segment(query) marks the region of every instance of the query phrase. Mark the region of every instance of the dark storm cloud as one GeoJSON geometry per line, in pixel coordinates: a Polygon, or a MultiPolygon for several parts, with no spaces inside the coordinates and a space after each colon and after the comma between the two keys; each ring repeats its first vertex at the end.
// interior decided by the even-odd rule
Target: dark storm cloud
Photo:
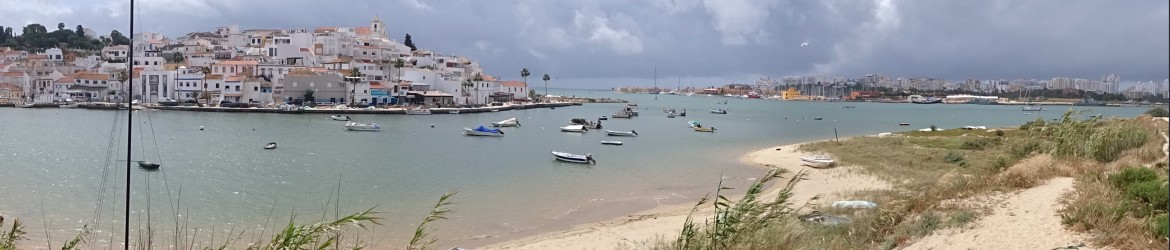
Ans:
{"type": "MultiPolygon", "coordinates": [[[[923,76],[950,79],[1030,78],[1043,79],[1060,76],[1096,79],[1105,74],[1117,73],[1127,80],[1158,80],[1168,78],[1170,40],[1168,2],[1149,0],[1127,1],[896,1],[892,0],[850,1],[689,0],[485,1],[458,0],[448,1],[403,0],[362,1],[190,0],[142,0],[137,3],[138,30],[158,31],[173,37],[193,31],[209,31],[220,25],[238,24],[243,28],[309,28],[325,26],[365,26],[375,15],[387,22],[392,39],[401,40],[405,33],[411,33],[416,44],[435,51],[475,58],[492,74],[517,79],[520,68],[528,68],[537,76],[545,73],[592,87],[648,83],[656,67],[661,79],[681,78],[696,85],[751,81],[757,77],[816,74],[851,77],[872,73],[894,76],[923,76]]],[[[109,29],[128,30],[117,19],[126,17],[127,1],[28,1],[4,0],[6,6],[55,5],[72,11],[70,16],[47,10],[39,11],[0,12],[0,24],[19,27],[29,20],[54,25],[60,18],[71,26],[81,22],[107,34],[109,29]]]]}

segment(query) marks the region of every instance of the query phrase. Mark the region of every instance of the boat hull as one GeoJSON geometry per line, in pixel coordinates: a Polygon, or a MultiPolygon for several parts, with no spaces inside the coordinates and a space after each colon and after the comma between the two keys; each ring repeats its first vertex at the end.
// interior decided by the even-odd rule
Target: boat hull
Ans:
{"type": "Polygon", "coordinates": [[[559,161],[575,163],[584,164],[596,163],[595,162],[590,155],[579,155],[561,152],[556,152],[552,152],[555,159],[559,161]]]}
{"type": "Polygon", "coordinates": [[[502,137],[504,133],[498,133],[482,131],[478,131],[473,129],[468,128],[464,128],[464,134],[470,136],[481,136],[498,137],[502,137]]]}
{"type": "Polygon", "coordinates": [[[349,122],[344,126],[348,129],[346,130],[357,131],[377,131],[381,129],[380,125],[374,124],[366,124],[349,122]]]}
{"type": "Polygon", "coordinates": [[[607,135],[610,136],[616,136],[631,137],[635,137],[639,134],[633,131],[618,131],[606,130],[607,135]]]}
{"type": "Polygon", "coordinates": [[[586,132],[589,130],[588,129],[581,125],[570,125],[572,126],[561,127],[560,130],[564,132],[576,132],[581,133],[586,132]]]}
{"type": "Polygon", "coordinates": [[[619,141],[601,141],[601,144],[606,145],[623,145],[623,142],[619,141]]]}

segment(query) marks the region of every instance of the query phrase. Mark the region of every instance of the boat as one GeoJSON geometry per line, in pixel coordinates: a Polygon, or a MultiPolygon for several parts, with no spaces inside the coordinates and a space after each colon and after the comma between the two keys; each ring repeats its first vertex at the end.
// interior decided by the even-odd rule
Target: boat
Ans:
{"type": "Polygon", "coordinates": [[[283,104],[283,105],[278,106],[277,112],[279,113],[283,113],[298,114],[302,113],[306,110],[301,106],[299,106],[287,104],[283,104]]]}
{"type": "Polygon", "coordinates": [[[589,130],[583,125],[569,125],[567,126],[561,127],[560,130],[564,132],[586,132],[589,130]]]}
{"type": "Polygon", "coordinates": [[[499,112],[499,109],[491,109],[490,112],[499,112]]]}
{"type": "Polygon", "coordinates": [[[1041,105],[1039,104],[1027,104],[1020,109],[1023,111],[1042,111],[1043,109],[1041,105]]]}
{"type": "Polygon", "coordinates": [[[273,142],[271,142],[267,144],[262,148],[266,149],[270,149],[268,150],[275,149],[277,147],[277,143],[273,142]]]}
{"type": "Polygon", "coordinates": [[[381,129],[379,125],[375,123],[369,123],[369,124],[350,121],[345,124],[345,126],[348,130],[357,131],[377,131],[381,129]]]}
{"type": "Polygon", "coordinates": [[[671,113],[667,115],[667,118],[675,118],[676,116],[675,114],[671,113]]]}
{"type": "Polygon", "coordinates": [[[512,118],[497,122],[492,122],[492,126],[495,127],[517,127],[522,125],[518,123],[518,122],[517,118],[512,118]]]}
{"type": "Polygon", "coordinates": [[[687,121],[688,125],[692,128],[697,128],[702,127],[700,123],[696,121],[687,121]]]}
{"type": "Polygon", "coordinates": [[[150,162],[146,161],[136,161],[139,166],[139,167],[147,170],[156,170],[160,168],[160,164],[150,162]]]}
{"type": "Polygon", "coordinates": [[[820,168],[832,166],[835,163],[830,156],[826,155],[813,155],[811,156],[804,156],[800,157],[802,164],[808,166],[816,168],[820,168]]]}
{"type": "Polygon", "coordinates": [[[677,116],[686,117],[686,110],[684,109],[680,112],[676,112],[675,115],[677,116]]]}
{"type": "Polygon", "coordinates": [[[62,108],[78,108],[79,106],[79,104],[75,103],[70,103],[66,104],[63,104],[58,107],[62,108]]]}
{"type": "Polygon", "coordinates": [[[22,103],[24,104],[20,104],[19,107],[24,108],[31,108],[35,107],[35,103],[22,103]]]}
{"type": "Polygon", "coordinates": [[[575,163],[590,164],[594,164],[597,162],[592,158],[591,154],[579,155],[570,153],[553,151],[552,153],[557,161],[562,161],[575,163]]]}
{"type": "Polygon", "coordinates": [[[761,95],[755,92],[751,92],[744,96],[750,99],[760,99],[761,97],[761,95]]]}
{"type": "Polygon", "coordinates": [[[413,109],[408,109],[406,110],[406,114],[411,115],[428,115],[432,114],[431,110],[426,108],[411,108],[413,109]]]}
{"type": "Polygon", "coordinates": [[[619,141],[601,141],[601,144],[606,145],[623,145],[623,142],[619,141]]]}
{"type": "Polygon", "coordinates": [[[1073,103],[1073,106],[1106,106],[1105,102],[1098,101],[1092,98],[1085,98],[1075,103],[1073,103]]]}
{"type": "Polygon", "coordinates": [[[901,122],[897,125],[902,126],[908,126],[911,124],[907,122],[901,122]]]}
{"type": "Polygon", "coordinates": [[[716,114],[725,114],[728,112],[724,109],[710,109],[710,112],[716,114]]]}
{"type": "Polygon", "coordinates": [[[908,99],[912,102],[910,103],[919,104],[938,104],[943,102],[943,99],[938,98],[934,97],[924,97],[917,95],[911,95],[908,99]]]}
{"type": "Polygon", "coordinates": [[[504,133],[498,129],[493,129],[487,128],[483,126],[480,126],[474,129],[466,128],[463,129],[465,130],[464,134],[470,136],[494,136],[499,137],[504,135],[504,133]]]}
{"type": "Polygon", "coordinates": [[[450,114],[458,114],[461,112],[458,110],[452,110],[447,112],[450,114]]]}
{"type": "Polygon", "coordinates": [[[823,118],[821,117],[814,117],[813,120],[823,120],[823,118]]]}
{"type": "Polygon", "coordinates": [[[627,112],[620,112],[618,113],[614,113],[609,117],[616,118],[632,118],[632,114],[627,112]]]}
{"type": "Polygon", "coordinates": [[[699,132],[715,132],[716,129],[713,127],[696,127],[695,126],[694,131],[699,132]]]}
{"type": "Polygon", "coordinates": [[[586,128],[601,129],[602,127],[601,122],[600,124],[600,119],[596,122],[590,122],[587,120],[583,118],[574,118],[570,120],[570,125],[582,125],[586,127],[586,128]]]}
{"type": "Polygon", "coordinates": [[[330,117],[332,120],[339,121],[349,121],[351,120],[349,116],[335,115],[334,115],[330,117]]]}
{"type": "Polygon", "coordinates": [[[638,132],[637,134],[636,131],[630,130],[632,131],[620,131],[606,130],[607,135],[612,136],[622,136],[633,137],[638,136],[638,132]]]}
{"type": "Polygon", "coordinates": [[[846,105],[847,106],[842,106],[842,108],[856,108],[856,106],[846,105]]]}

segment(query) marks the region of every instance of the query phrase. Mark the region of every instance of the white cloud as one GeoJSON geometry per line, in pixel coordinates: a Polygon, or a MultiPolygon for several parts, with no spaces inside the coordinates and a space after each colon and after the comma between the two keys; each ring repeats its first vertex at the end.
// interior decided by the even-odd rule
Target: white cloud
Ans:
{"type": "Polygon", "coordinates": [[[651,5],[658,9],[666,11],[666,13],[671,15],[678,14],[684,12],[689,11],[699,6],[702,0],[647,0],[651,5]]]}
{"type": "Polygon", "coordinates": [[[643,50],[641,39],[626,29],[612,27],[609,18],[602,16],[594,16],[590,17],[581,11],[577,11],[574,16],[574,25],[586,35],[586,41],[607,45],[614,51],[620,54],[634,54],[641,53],[643,50]]]}
{"type": "Polygon", "coordinates": [[[767,43],[769,34],[764,29],[765,23],[770,15],[770,11],[780,3],[775,0],[704,0],[704,6],[712,16],[712,26],[722,34],[722,43],[726,45],[744,45],[750,40],[760,44],[767,43]]]}
{"type": "MultiPolygon", "coordinates": [[[[0,9],[0,23],[5,23],[14,26],[19,23],[29,24],[34,23],[41,23],[47,27],[50,31],[56,29],[50,24],[56,24],[59,20],[54,19],[55,17],[70,15],[74,13],[75,7],[60,3],[45,0],[19,1],[14,1],[5,2],[0,9]]],[[[13,27],[14,33],[19,33],[21,27],[13,27]]]]}
{"type": "MultiPolygon", "coordinates": [[[[888,34],[897,30],[900,26],[901,17],[896,4],[891,0],[873,0],[874,7],[870,13],[872,16],[869,21],[864,23],[853,30],[853,37],[837,43],[833,44],[833,59],[828,62],[814,65],[814,69],[816,73],[837,72],[853,58],[866,57],[872,54],[874,44],[881,42],[888,38],[888,34]]],[[[851,2],[842,4],[853,4],[851,2]]]]}
{"type": "Polygon", "coordinates": [[[545,17],[543,12],[533,11],[533,8],[527,4],[522,3],[515,6],[514,10],[514,14],[520,26],[518,34],[520,40],[532,46],[556,48],[557,49],[565,49],[571,47],[572,43],[568,38],[568,34],[563,28],[550,26],[546,25],[552,22],[545,17]]]}
{"type": "Polygon", "coordinates": [[[530,48],[526,51],[531,55],[539,59],[544,59],[548,57],[547,55],[539,52],[531,48],[530,48]]]}
{"type": "Polygon", "coordinates": [[[416,8],[414,9],[421,10],[429,10],[433,8],[420,0],[400,0],[401,3],[409,7],[416,8]]]}

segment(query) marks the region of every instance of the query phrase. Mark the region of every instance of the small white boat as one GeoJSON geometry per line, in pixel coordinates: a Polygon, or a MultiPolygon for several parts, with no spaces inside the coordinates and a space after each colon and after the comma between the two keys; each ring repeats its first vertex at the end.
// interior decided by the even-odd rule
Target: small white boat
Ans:
{"type": "Polygon", "coordinates": [[[465,131],[464,134],[470,136],[494,136],[499,137],[504,135],[504,132],[497,129],[493,129],[487,128],[483,126],[480,126],[474,129],[468,128],[464,128],[465,131]]]}
{"type": "Polygon", "coordinates": [[[713,127],[696,127],[695,126],[694,131],[699,132],[715,132],[716,129],[713,127]]]}
{"type": "Polygon", "coordinates": [[[830,156],[826,155],[813,155],[811,156],[804,156],[800,157],[801,161],[802,161],[802,165],[805,165],[816,168],[820,168],[832,166],[835,162],[830,156]]]}
{"type": "Polygon", "coordinates": [[[601,141],[601,144],[606,145],[623,145],[623,142],[619,141],[601,141]]]}
{"type": "Polygon", "coordinates": [[[262,148],[269,150],[274,149],[277,147],[277,143],[273,142],[271,142],[267,144],[262,148]]]}
{"type": "Polygon", "coordinates": [[[406,114],[411,115],[428,115],[432,114],[431,110],[426,108],[413,108],[415,109],[410,109],[406,110],[406,114]]]}
{"type": "Polygon", "coordinates": [[[369,124],[350,121],[345,124],[345,126],[348,130],[357,131],[377,131],[381,129],[379,125],[375,123],[369,123],[369,124]]]}
{"type": "Polygon", "coordinates": [[[724,109],[710,109],[710,112],[716,114],[725,114],[728,112],[724,109]]]}
{"type": "Polygon", "coordinates": [[[78,108],[79,106],[79,104],[75,103],[67,103],[69,104],[65,104],[58,106],[61,108],[78,108]]]}
{"type": "Polygon", "coordinates": [[[700,123],[696,121],[688,121],[688,125],[692,128],[697,128],[702,127],[700,123]]]}
{"type": "Polygon", "coordinates": [[[575,163],[579,163],[588,164],[592,163],[594,164],[597,162],[592,158],[591,154],[580,155],[562,152],[553,151],[552,153],[556,160],[575,163]]]}
{"type": "Polygon", "coordinates": [[[620,131],[606,130],[607,135],[612,136],[623,136],[634,137],[639,135],[635,132],[637,131],[630,130],[632,131],[620,131]]]}
{"type": "Polygon", "coordinates": [[[492,122],[492,126],[497,127],[513,127],[522,126],[518,122],[517,118],[511,118],[502,121],[496,122],[492,122]]]}
{"type": "Polygon", "coordinates": [[[451,114],[458,114],[461,112],[458,110],[452,110],[447,113],[451,114]]]}
{"type": "Polygon", "coordinates": [[[589,130],[583,125],[569,125],[567,126],[561,127],[560,130],[564,132],[586,132],[589,130]]]}
{"type": "Polygon", "coordinates": [[[31,108],[35,107],[35,103],[22,103],[24,104],[20,104],[19,107],[24,108],[31,108]]]}
{"type": "Polygon", "coordinates": [[[330,117],[332,120],[339,121],[349,121],[352,119],[348,116],[336,115],[334,115],[330,117]]]}

